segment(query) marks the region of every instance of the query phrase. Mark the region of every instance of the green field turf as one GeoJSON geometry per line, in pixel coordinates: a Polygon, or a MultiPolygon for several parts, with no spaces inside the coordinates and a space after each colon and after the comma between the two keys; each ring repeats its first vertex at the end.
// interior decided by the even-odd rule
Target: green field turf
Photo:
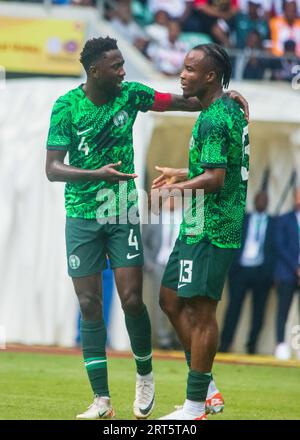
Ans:
{"type": "MultiPolygon", "coordinates": [[[[0,419],[74,419],[76,414],[83,411],[91,402],[92,396],[80,356],[0,352],[0,354],[0,419]]],[[[300,419],[300,369],[294,368],[214,364],[214,373],[215,379],[224,396],[226,407],[223,415],[208,417],[212,419],[300,419]]],[[[185,395],[185,380],[187,370],[184,361],[172,360],[154,360],[156,383],[156,408],[151,418],[155,419],[173,410],[173,405],[183,403],[185,395]]],[[[116,419],[134,419],[131,411],[134,395],[135,377],[133,360],[127,359],[118,359],[114,358],[109,360],[109,376],[112,400],[117,414],[116,419]]]]}

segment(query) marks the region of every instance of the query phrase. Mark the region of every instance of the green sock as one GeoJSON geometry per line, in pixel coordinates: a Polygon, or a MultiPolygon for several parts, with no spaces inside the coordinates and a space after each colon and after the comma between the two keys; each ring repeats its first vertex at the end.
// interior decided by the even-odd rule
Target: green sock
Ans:
{"type": "Polygon", "coordinates": [[[125,313],[125,321],[131,344],[131,346],[135,360],[137,369],[137,373],[141,375],[145,375],[149,374],[152,370],[152,354],[151,331],[151,326],[149,316],[145,305],[142,313],[136,316],[125,313]]]}
{"type": "MultiPolygon", "coordinates": [[[[191,351],[189,350],[190,351],[185,351],[185,354],[186,362],[189,368],[191,368],[191,351]]],[[[211,381],[214,381],[213,376],[211,373],[211,381]]]]}
{"type": "Polygon", "coordinates": [[[190,351],[185,351],[185,354],[186,362],[189,368],[191,368],[191,351],[189,350],[190,351]]]}
{"type": "Polygon", "coordinates": [[[188,374],[187,387],[187,399],[192,401],[205,402],[206,400],[209,384],[212,377],[211,373],[203,373],[190,369],[188,374]]]}
{"type": "Polygon", "coordinates": [[[80,320],[80,330],[83,354],[85,365],[91,386],[95,395],[102,396],[109,396],[107,366],[107,362],[105,348],[107,335],[105,325],[103,321],[90,321],[80,320]]]}

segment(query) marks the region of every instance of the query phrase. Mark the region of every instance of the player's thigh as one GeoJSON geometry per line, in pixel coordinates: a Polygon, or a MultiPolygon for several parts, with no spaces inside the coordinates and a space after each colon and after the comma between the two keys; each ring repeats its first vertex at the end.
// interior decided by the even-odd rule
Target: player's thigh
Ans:
{"type": "Polygon", "coordinates": [[[130,266],[126,267],[118,267],[114,269],[114,276],[117,288],[122,304],[126,303],[129,301],[134,302],[141,303],[142,296],[143,276],[143,271],[142,266],[130,266]]]}
{"type": "Polygon", "coordinates": [[[94,296],[102,300],[102,274],[98,273],[93,275],[81,277],[76,277],[72,278],[74,289],[80,301],[81,297],[90,297],[94,296]]]}
{"type": "Polygon", "coordinates": [[[221,298],[227,274],[233,260],[236,251],[232,249],[226,249],[220,248],[207,241],[201,241],[193,244],[180,243],[179,254],[179,271],[178,296],[185,298],[190,298],[198,296],[207,297],[218,302],[221,298]]]}
{"type": "Polygon", "coordinates": [[[178,297],[177,292],[176,290],[172,289],[169,288],[161,284],[159,300],[159,304],[161,308],[167,315],[172,316],[179,316],[184,308],[185,306],[185,300],[182,298],[178,297]]]}
{"type": "Polygon", "coordinates": [[[131,267],[142,267],[144,262],[142,241],[140,229],[140,224],[132,225],[134,224],[118,224],[114,225],[106,224],[106,247],[112,269],[131,267]]]}
{"type": "Polygon", "coordinates": [[[184,297],[185,307],[190,325],[195,326],[201,326],[205,327],[216,320],[216,311],[218,303],[218,299],[213,299],[208,296],[198,296],[186,297],[185,299],[184,297]]]}
{"type": "Polygon", "coordinates": [[[65,231],[68,269],[69,275],[73,278],[79,278],[88,276],[99,273],[106,268],[106,254],[104,241],[102,238],[101,228],[104,226],[98,224],[97,220],[90,220],[74,218],[67,218],[65,231]]]}

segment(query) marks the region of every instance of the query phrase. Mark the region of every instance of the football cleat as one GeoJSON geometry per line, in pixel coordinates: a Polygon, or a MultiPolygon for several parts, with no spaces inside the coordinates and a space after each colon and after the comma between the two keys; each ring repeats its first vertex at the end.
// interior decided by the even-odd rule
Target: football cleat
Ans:
{"type": "Polygon", "coordinates": [[[108,398],[100,397],[96,396],[93,403],[91,404],[85,412],[76,416],[76,419],[82,419],[80,420],[89,419],[109,419],[114,417],[115,413],[113,407],[111,406],[110,399],[108,398]]]}
{"type": "Polygon", "coordinates": [[[205,412],[204,412],[196,417],[195,416],[194,414],[191,414],[184,410],[183,407],[182,407],[163,417],[159,418],[159,420],[207,420],[207,417],[205,412]]]}
{"type": "Polygon", "coordinates": [[[209,396],[206,400],[205,408],[206,414],[215,414],[222,413],[224,409],[224,400],[220,392],[216,390],[216,392],[209,396]]]}
{"type": "Polygon", "coordinates": [[[279,360],[289,360],[291,357],[291,350],[288,344],[284,342],[280,343],[276,346],[276,347],[274,355],[279,360]]]}
{"type": "Polygon", "coordinates": [[[136,391],[135,400],[133,406],[133,410],[134,416],[138,419],[145,419],[150,416],[153,411],[155,402],[155,389],[153,375],[151,372],[151,376],[149,379],[145,379],[142,375],[137,374],[136,387],[136,391]]]}

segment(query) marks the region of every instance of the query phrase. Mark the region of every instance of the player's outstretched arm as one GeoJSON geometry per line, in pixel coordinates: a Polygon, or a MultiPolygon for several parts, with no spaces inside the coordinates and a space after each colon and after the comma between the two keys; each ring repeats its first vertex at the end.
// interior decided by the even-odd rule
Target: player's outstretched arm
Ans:
{"type": "Polygon", "coordinates": [[[188,173],[188,169],[186,168],[177,169],[168,167],[165,167],[155,166],[155,169],[161,172],[160,176],[159,176],[153,181],[151,190],[152,189],[156,189],[166,185],[174,184],[178,182],[184,181],[187,179],[188,173]]]}
{"type": "Polygon", "coordinates": [[[182,192],[187,189],[194,191],[198,189],[203,189],[207,193],[218,192],[224,185],[226,170],[225,168],[207,168],[204,173],[193,178],[189,180],[187,180],[177,183],[172,183],[163,185],[159,187],[162,190],[167,190],[171,191],[176,189],[182,192]]]}
{"type": "MultiPolygon", "coordinates": [[[[195,97],[189,98],[185,98],[181,95],[173,94],[167,94],[156,92],[154,104],[152,110],[155,111],[186,111],[190,112],[201,111],[202,107],[200,101],[195,97]]],[[[238,103],[244,112],[246,118],[249,122],[249,108],[248,103],[242,95],[236,91],[229,91],[225,93],[232,99],[238,103]]]]}
{"type": "Polygon", "coordinates": [[[67,151],[48,150],[46,160],[46,175],[50,181],[65,182],[75,182],[100,181],[117,182],[123,180],[127,180],[136,178],[137,174],[129,174],[120,172],[115,168],[120,166],[121,162],[113,164],[109,164],[98,169],[93,170],[87,169],[83,169],[64,164],[64,161],[67,151]]]}
{"type": "Polygon", "coordinates": [[[194,97],[190,98],[185,98],[181,95],[171,94],[171,98],[169,106],[167,109],[169,111],[189,111],[187,112],[201,111],[202,107],[200,102],[198,98],[194,97]]]}

